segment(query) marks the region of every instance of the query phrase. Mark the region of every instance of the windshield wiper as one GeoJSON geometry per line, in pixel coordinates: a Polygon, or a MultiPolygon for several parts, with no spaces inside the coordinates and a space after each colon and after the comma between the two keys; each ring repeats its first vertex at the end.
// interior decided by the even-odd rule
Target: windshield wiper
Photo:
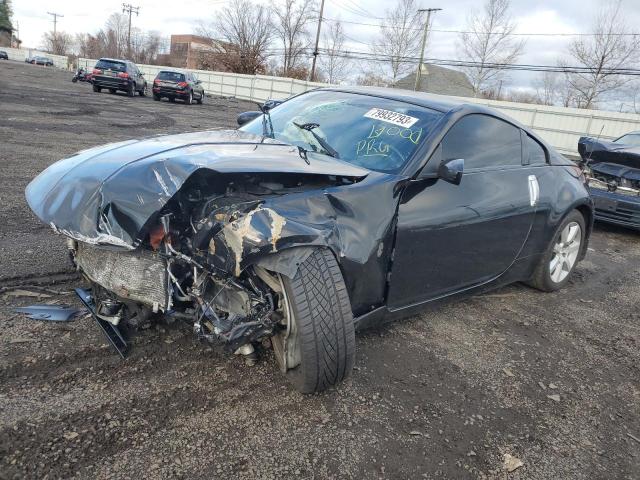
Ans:
{"type": "Polygon", "coordinates": [[[263,115],[263,137],[275,138],[273,126],[271,119],[270,112],[270,108],[268,108],[259,103],[257,103],[258,106],[263,115]]]}
{"type": "Polygon", "coordinates": [[[334,158],[338,159],[340,158],[339,154],[329,143],[316,133],[313,130],[321,126],[317,123],[311,123],[299,124],[295,122],[292,122],[294,125],[303,130],[305,130],[311,133],[318,143],[325,151],[328,155],[334,158]]]}

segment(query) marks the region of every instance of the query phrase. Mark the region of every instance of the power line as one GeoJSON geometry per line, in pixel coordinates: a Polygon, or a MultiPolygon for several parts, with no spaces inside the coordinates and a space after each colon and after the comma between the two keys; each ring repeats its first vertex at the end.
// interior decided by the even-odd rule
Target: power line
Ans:
{"type": "MultiPolygon", "coordinates": [[[[508,32],[490,32],[490,33],[461,30],[441,29],[430,29],[430,31],[439,33],[472,34],[504,35],[513,36],[565,36],[593,36],[593,33],[570,33],[566,32],[552,33],[530,33],[508,32]]],[[[339,22],[356,25],[367,26],[382,28],[384,25],[377,23],[371,23],[351,21],[326,17],[323,20],[331,22],[339,22]]],[[[606,35],[615,36],[640,36],[640,33],[628,33],[624,32],[618,33],[613,32],[606,35]]],[[[423,28],[407,28],[406,31],[412,31],[421,32],[423,28]]]]}

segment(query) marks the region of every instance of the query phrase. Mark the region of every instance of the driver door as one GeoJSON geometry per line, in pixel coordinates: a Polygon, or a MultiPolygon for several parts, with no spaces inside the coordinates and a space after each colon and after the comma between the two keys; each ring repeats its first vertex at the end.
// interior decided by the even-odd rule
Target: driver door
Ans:
{"type": "Polygon", "coordinates": [[[434,172],[441,161],[460,158],[464,160],[464,172],[458,185],[428,175],[413,181],[405,190],[399,206],[395,251],[390,282],[388,306],[394,310],[458,292],[494,279],[507,270],[517,257],[527,239],[534,218],[535,202],[530,193],[529,171],[522,164],[522,146],[520,129],[500,119],[482,114],[471,114],[460,119],[448,132],[425,168],[425,172],[434,172]]]}

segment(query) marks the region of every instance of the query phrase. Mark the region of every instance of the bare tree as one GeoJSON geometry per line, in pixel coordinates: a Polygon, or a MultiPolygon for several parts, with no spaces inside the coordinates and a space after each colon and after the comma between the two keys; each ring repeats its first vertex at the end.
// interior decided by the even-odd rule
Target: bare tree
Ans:
{"type": "Polygon", "coordinates": [[[340,82],[345,78],[345,72],[349,62],[345,57],[343,51],[345,36],[342,24],[339,20],[329,26],[325,31],[323,35],[323,50],[322,54],[319,58],[320,66],[327,78],[327,82],[333,84],[340,82]]]}
{"type": "Polygon", "coordinates": [[[418,12],[418,6],[416,0],[397,0],[398,2],[395,7],[386,11],[378,38],[373,45],[373,53],[383,56],[387,59],[391,74],[391,83],[395,84],[399,77],[413,68],[413,64],[408,57],[415,57],[418,52],[421,39],[418,32],[421,28],[421,18],[418,12]]]}
{"type": "Polygon", "coordinates": [[[513,21],[509,12],[510,6],[509,0],[487,0],[482,10],[473,12],[468,16],[466,31],[460,34],[458,48],[465,57],[476,64],[465,69],[471,81],[476,97],[485,90],[493,88],[504,78],[504,69],[495,68],[495,64],[504,65],[514,64],[524,49],[525,42],[514,40],[511,35],[517,26],[513,21]]]}
{"type": "Polygon", "coordinates": [[[543,72],[535,82],[537,103],[544,105],[555,105],[561,93],[562,84],[558,73],[547,71],[548,72],[543,72]]]}
{"type": "Polygon", "coordinates": [[[73,37],[69,34],[65,32],[56,32],[56,35],[52,32],[46,32],[42,38],[42,45],[45,50],[55,55],[65,55],[72,52],[73,44],[73,37]]]}
{"type": "Polygon", "coordinates": [[[274,28],[275,32],[283,47],[283,59],[282,72],[284,76],[289,76],[290,70],[299,68],[299,63],[305,49],[309,47],[310,41],[306,26],[315,19],[313,15],[314,5],[313,0],[285,0],[283,4],[273,9],[276,20],[274,28]]]}
{"type": "Polygon", "coordinates": [[[200,26],[199,34],[209,39],[219,52],[215,54],[215,60],[220,63],[231,72],[249,74],[256,74],[264,71],[268,57],[270,56],[269,47],[274,31],[269,11],[263,6],[254,4],[249,0],[233,0],[230,4],[224,7],[210,26],[200,26]]]}
{"type": "Polygon", "coordinates": [[[628,68],[638,63],[640,52],[640,36],[630,36],[628,27],[623,18],[620,11],[621,1],[617,0],[610,3],[599,12],[595,19],[592,36],[580,38],[571,42],[569,49],[569,54],[572,64],[590,69],[589,73],[567,73],[567,81],[573,96],[575,104],[578,108],[592,109],[599,99],[630,82],[632,77],[612,73],[615,69],[628,68]]]}

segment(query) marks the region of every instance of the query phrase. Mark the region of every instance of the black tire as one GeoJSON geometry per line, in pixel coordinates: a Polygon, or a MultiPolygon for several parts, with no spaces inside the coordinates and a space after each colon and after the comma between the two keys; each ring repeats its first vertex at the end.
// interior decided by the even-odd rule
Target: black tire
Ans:
{"type": "Polygon", "coordinates": [[[116,89],[112,88],[110,88],[109,91],[110,94],[114,94],[116,93],[116,89]]]}
{"type": "Polygon", "coordinates": [[[193,92],[194,91],[190,90],[188,95],[184,100],[185,104],[190,105],[194,104],[193,103],[193,92]]]}
{"type": "Polygon", "coordinates": [[[74,76],[72,79],[72,83],[76,83],[78,82],[78,78],[74,76]]]}
{"type": "Polygon", "coordinates": [[[549,292],[555,291],[564,287],[569,281],[581,255],[578,251],[578,256],[571,268],[568,275],[562,280],[558,282],[552,281],[550,263],[554,254],[554,248],[562,232],[569,223],[576,222],[580,227],[580,249],[584,248],[585,234],[586,234],[584,217],[578,210],[574,210],[565,217],[556,230],[550,241],[545,253],[540,260],[531,278],[527,283],[531,286],[542,291],[549,292]]]}
{"type": "Polygon", "coordinates": [[[203,105],[205,94],[203,90],[201,94],[201,95],[197,101],[197,103],[201,105],[202,103],[203,105]]]}
{"type": "Polygon", "coordinates": [[[146,91],[147,89],[146,81],[142,88],[139,92],[139,95],[143,97],[145,97],[147,93],[146,91]]]}
{"type": "Polygon", "coordinates": [[[175,97],[169,97],[168,100],[169,98],[169,102],[174,103],[175,101],[175,97]]]}
{"type": "Polygon", "coordinates": [[[127,95],[132,98],[135,94],[136,89],[135,88],[135,84],[129,84],[127,91],[127,95]]]}
{"type": "Polygon", "coordinates": [[[98,85],[93,85],[93,91],[97,93],[100,93],[101,91],[101,87],[97,86],[98,85]]]}
{"type": "Polygon", "coordinates": [[[296,323],[297,331],[297,345],[301,360],[300,365],[288,371],[287,376],[297,390],[303,393],[320,392],[344,380],[352,371],[355,355],[355,336],[352,312],[349,298],[340,268],[332,252],[327,249],[317,249],[300,266],[294,278],[282,277],[289,304],[296,323]]]}
{"type": "Polygon", "coordinates": [[[156,101],[160,101],[161,99],[162,98],[158,95],[154,94],[153,97],[154,100],[156,101]]]}

